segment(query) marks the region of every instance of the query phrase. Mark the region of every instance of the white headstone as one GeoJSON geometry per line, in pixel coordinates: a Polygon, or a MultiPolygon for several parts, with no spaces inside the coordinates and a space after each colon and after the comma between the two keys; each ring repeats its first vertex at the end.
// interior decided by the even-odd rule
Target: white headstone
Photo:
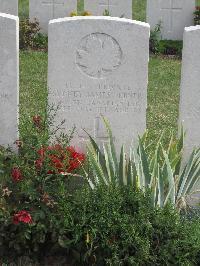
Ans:
{"type": "Polygon", "coordinates": [[[19,65],[18,59],[19,51],[19,22],[18,17],[6,14],[0,13],[0,115],[0,144],[5,146],[9,145],[13,145],[18,138],[18,103],[19,91],[18,87],[19,77],[19,73],[18,69],[19,65]]]}
{"type": "Polygon", "coordinates": [[[146,124],[147,91],[148,73],[149,43],[149,33],[150,29],[148,24],[127,19],[114,18],[110,17],[76,17],[61,19],[51,21],[49,25],[49,65],[48,74],[49,96],[49,103],[59,107],[56,120],[56,125],[65,120],[67,129],[72,129],[74,125],[77,127],[77,133],[74,137],[74,144],[88,142],[88,137],[83,128],[99,142],[107,141],[107,135],[104,128],[101,116],[108,118],[112,126],[115,141],[119,148],[125,142],[129,148],[132,141],[138,139],[138,134],[142,134],[145,130],[146,124]]]}
{"type": "Polygon", "coordinates": [[[1,13],[5,13],[13,15],[18,16],[18,0],[0,0],[0,11],[1,13]]]}
{"type": "Polygon", "coordinates": [[[32,22],[35,18],[40,24],[41,32],[47,34],[48,32],[48,24],[50,20],[59,18],[68,17],[69,17],[72,11],[76,11],[77,9],[77,0],[29,0],[29,17],[32,22]]]}
{"type": "Polygon", "coordinates": [[[152,30],[156,27],[155,26],[161,22],[161,31],[162,39],[175,40],[182,40],[183,38],[184,27],[192,26],[194,24],[193,20],[194,20],[195,2],[197,0],[147,0],[147,21],[150,25],[152,30]]]}
{"type": "Polygon", "coordinates": [[[90,13],[94,16],[103,16],[106,10],[108,11],[110,16],[115,17],[121,17],[128,18],[132,19],[132,0],[85,0],[84,3],[84,9],[87,11],[92,12],[90,13]]]}
{"type": "Polygon", "coordinates": [[[183,59],[182,64],[181,94],[180,101],[180,126],[182,123],[184,131],[186,129],[185,146],[185,158],[188,158],[194,147],[200,147],[200,26],[192,27],[185,28],[184,37],[183,59]]]}

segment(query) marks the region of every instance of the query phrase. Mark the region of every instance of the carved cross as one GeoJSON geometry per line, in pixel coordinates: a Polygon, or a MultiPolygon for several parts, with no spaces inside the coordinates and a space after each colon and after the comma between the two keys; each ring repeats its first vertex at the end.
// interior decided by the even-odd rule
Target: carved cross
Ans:
{"type": "Polygon", "coordinates": [[[55,14],[56,12],[55,11],[56,7],[61,6],[61,5],[64,6],[64,2],[63,1],[61,2],[57,2],[57,0],[45,0],[41,3],[44,5],[53,7],[52,8],[52,17],[55,18],[56,18],[55,14]]]}
{"type": "Polygon", "coordinates": [[[99,2],[99,6],[105,7],[105,9],[108,9],[109,7],[109,0],[102,0],[99,2]]]}
{"type": "Polygon", "coordinates": [[[117,6],[117,3],[113,3],[113,0],[101,0],[99,4],[101,6],[108,10],[110,13],[110,7],[117,6]]]}
{"type": "MultiPolygon", "coordinates": [[[[96,143],[103,143],[107,142],[107,143],[109,142],[109,138],[103,131],[101,127],[102,122],[102,118],[100,117],[96,117],[94,120],[94,129],[92,137],[98,142],[96,143]]],[[[88,138],[87,134],[81,134],[77,136],[80,138],[81,138],[81,142],[87,142],[85,143],[89,142],[89,138],[88,138]]]]}
{"type": "Polygon", "coordinates": [[[163,10],[170,13],[170,23],[169,27],[171,32],[173,28],[173,20],[174,12],[179,11],[183,10],[181,9],[183,8],[175,7],[174,8],[173,2],[174,4],[174,0],[164,0],[165,2],[169,1],[169,7],[161,7],[161,10],[163,10]]]}
{"type": "Polygon", "coordinates": [[[95,120],[94,135],[95,139],[99,142],[104,142],[102,143],[109,142],[109,138],[108,138],[107,134],[104,133],[102,127],[101,128],[102,122],[102,118],[100,117],[96,117],[95,120]]]}

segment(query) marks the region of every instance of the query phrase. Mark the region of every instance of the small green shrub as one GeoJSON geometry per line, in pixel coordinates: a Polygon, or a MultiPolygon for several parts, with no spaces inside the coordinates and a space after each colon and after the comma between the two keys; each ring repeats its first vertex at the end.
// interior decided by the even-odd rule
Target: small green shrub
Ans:
{"type": "Polygon", "coordinates": [[[58,198],[63,192],[67,193],[71,193],[73,188],[73,183],[77,183],[77,179],[76,175],[79,171],[81,164],[85,159],[84,154],[78,153],[70,144],[71,135],[65,135],[58,139],[56,143],[49,144],[49,128],[48,128],[50,121],[39,115],[35,115],[32,119],[32,128],[29,127],[28,133],[15,143],[19,150],[17,154],[8,149],[0,148],[0,244],[0,257],[13,257],[35,254],[39,255],[49,249],[49,246],[53,248],[54,244],[53,235],[56,224],[59,223],[60,218],[56,219],[58,212],[58,206],[57,202],[58,198]]]}
{"type": "Polygon", "coordinates": [[[150,44],[149,42],[150,48],[150,52],[154,54],[169,55],[174,55],[180,57],[181,57],[182,53],[183,43],[182,41],[164,40],[161,39],[161,30],[162,26],[160,22],[159,25],[158,23],[154,29],[155,30],[151,30],[150,39],[150,44]]]}
{"type": "Polygon", "coordinates": [[[182,53],[183,43],[182,41],[164,40],[160,40],[158,46],[158,53],[165,55],[175,55],[181,57],[182,53]]]}
{"type": "Polygon", "coordinates": [[[47,52],[48,48],[48,37],[46,35],[39,33],[35,36],[34,40],[34,44],[33,49],[38,50],[42,50],[47,52]]]}
{"type": "Polygon", "coordinates": [[[105,9],[103,13],[103,16],[110,16],[110,13],[108,9],[105,9]]]}
{"type": "Polygon", "coordinates": [[[30,49],[34,47],[34,40],[40,29],[39,27],[39,23],[37,21],[31,22],[30,23],[29,19],[25,19],[21,21],[20,22],[20,49],[30,49]]]}
{"type": "Polygon", "coordinates": [[[173,208],[168,205],[162,209],[152,207],[149,193],[145,195],[141,192],[136,190],[129,186],[125,187],[119,186],[99,186],[94,190],[87,189],[80,191],[72,205],[70,210],[63,205],[63,225],[60,231],[59,240],[60,245],[70,251],[71,255],[74,254],[75,265],[193,265],[197,260],[200,248],[199,247],[200,242],[199,221],[194,222],[182,221],[179,215],[173,208]]]}
{"type": "Polygon", "coordinates": [[[43,35],[40,32],[39,34],[40,29],[39,24],[36,20],[32,22],[27,19],[25,19],[20,21],[20,36],[19,34],[20,42],[19,40],[20,45],[20,49],[25,49],[23,50],[30,49],[37,49],[47,50],[48,40],[47,36],[43,35]]]}
{"type": "MultiPolygon", "coordinates": [[[[87,181],[99,178],[107,178],[101,168],[103,164],[99,166],[95,156],[91,155],[89,149],[89,165],[85,160],[85,155],[75,150],[70,144],[73,130],[67,135],[61,135],[54,144],[49,145],[49,125],[52,121],[40,115],[34,115],[27,129],[27,135],[23,131],[23,137],[15,142],[19,150],[17,154],[8,149],[0,148],[0,251],[1,263],[11,264],[16,261],[21,265],[28,265],[32,257],[41,265],[53,265],[50,258],[54,256],[56,261],[64,258],[66,264],[75,265],[194,265],[200,263],[200,220],[179,215],[174,207],[170,205],[168,200],[161,208],[152,202],[152,191],[157,190],[154,195],[159,198],[159,189],[153,189],[147,182],[145,189],[142,184],[148,180],[146,152],[150,144],[143,139],[138,150],[140,158],[134,169],[130,161],[126,171],[124,153],[122,148],[120,163],[115,165],[116,157],[112,140],[112,133],[110,127],[106,123],[110,139],[110,162],[113,167],[106,167],[115,171],[109,175],[118,178],[108,184],[103,182],[96,182],[92,188],[84,181],[83,172],[87,170],[86,174],[87,181]],[[132,177],[125,186],[122,180],[127,172],[132,177]],[[90,168],[91,158],[95,169],[90,168]],[[139,175],[132,174],[132,170],[139,175]],[[137,182],[131,183],[134,179],[137,182]]],[[[180,152],[182,148],[182,138],[177,142],[171,141],[167,154],[160,156],[158,161],[166,176],[170,176],[170,184],[163,187],[166,192],[165,196],[171,194],[173,186],[172,177],[168,172],[178,173],[180,166],[180,152]]],[[[187,193],[187,189],[196,178],[195,173],[199,175],[199,165],[194,153],[189,166],[184,169],[182,180],[185,184],[183,192],[187,193]]],[[[164,151],[159,144],[159,151],[151,162],[149,169],[153,169],[156,162],[155,158],[164,151]]],[[[91,138],[93,149],[98,148],[91,138]]],[[[55,128],[52,133],[57,132],[59,128],[55,128]]],[[[166,177],[162,174],[163,183],[166,177]]],[[[102,154],[97,157],[102,160],[102,154]]],[[[104,161],[109,161],[107,156],[104,161]]]]}
{"type": "Polygon", "coordinates": [[[149,43],[150,51],[151,53],[156,54],[159,52],[159,42],[161,38],[161,23],[157,24],[155,28],[153,29],[155,30],[151,30],[150,33],[150,39],[149,43]]]}

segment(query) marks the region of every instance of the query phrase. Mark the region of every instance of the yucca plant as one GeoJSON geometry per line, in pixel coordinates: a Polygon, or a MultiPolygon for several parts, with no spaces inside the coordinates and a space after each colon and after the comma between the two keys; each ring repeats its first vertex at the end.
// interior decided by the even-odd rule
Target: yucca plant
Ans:
{"type": "Polygon", "coordinates": [[[127,155],[123,145],[119,156],[118,158],[113,140],[112,131],[108,121],[104,118],[103,118],[109,139],[109,143],[104,145],[102,151],[93,138],[89,134],[90,141],[90,145],[88,145],[88,156],[89,166],[88,171],[85,171],[85,175],[91,187],[94,188],[100,183],[104,183],[106,185],[113,183],[121,185],[130,185],[145,192],[150,189],[152,196],[152,205],[162,207],[170,202],[180,209],[187,206],[185,197],[191,193],[193,188],[200,178],[200,149],[194,150],[185,166],[181,168],[181,162],[183,146],[184,134],[182,129],[179,140],[174,140],[173,134],[167,149],[164,149],[162,143],[162,135],[153,151],[147,137],[147,133],[145,133],[143,137],[138,139],[138,147],[136,148],[132,147],[129,154],[127,155]]]}

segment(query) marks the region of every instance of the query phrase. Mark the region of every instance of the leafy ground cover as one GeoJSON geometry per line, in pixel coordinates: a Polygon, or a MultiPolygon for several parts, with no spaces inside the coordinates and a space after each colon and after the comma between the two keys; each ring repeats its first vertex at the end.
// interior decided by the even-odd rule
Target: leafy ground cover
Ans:
{"type": "MultiPolygon", "coordinates": [[[[134,175],[136,167],[131,168],[135,178],[126,180],[133,180],[133,184],[127,183],[122,184],[120,176],[125,178],[122,161],[119,168],[117,163],[110,164],[111,168],[118,167],[113,171],[109,171],[111,178],[107,179],[108,167],[98,171],[98,160],[95,161],[89,150],[87,157],[70,146],[69,138],[58,139],[57,144],[48,145],[48,122],[41,116],[34,116],[31,121],[30,128],[25,137],[15,143],[19,148],[19,154],[0,149],[0,158],[0,264],[6,266],[17,265],[26,266],[53,265],[57,266],[68,265],[124,265],[199,265],[200,257],[200,234],[199,227],[200,221],[197,215],[189,219],[180,215],[170,202],[156,206],[152,200],[152,193],[157,186],[152,184],[152,190],[145,181],[144,194],[139,185],[142,180],[142,176],[138,177],[141,168],[145,174],[147,159],[143,160],[143,167],[138,168],[138,174],[134,175]]],[[[174,164],[174,158],[178,156],[180,151],[173,145],[170,156],[166,155],[167,168],[161,167],[167,178],[177,179],[176,167],[179,163],[174,164]],[[174,171],[168,169],[174,165],[174,171]]],[[[110,130],[108,126],[110,138],[109,162],[114,162],[114,151],[110,130]]],[[[138,156],[142,152],[142,158],[147,147],[141,145],[137,152],[138,156]]],[[[156,168],[154,166],[149,168],[151,176],[156,168]]],[[[167,180],[162,180],[163,187],[167,188],[167,180]]],[[[169,188],[170,198],[173,197],[174,192],[169,188]]],[[[133,167],[137,159],[129,161],[133,167]]],[[[158,159],[162,164],[163,157],[158,155],[158,159]]],[[[194,164],[188,168],[197,168],[194,164]]],[[[162,188],[162,193],[162,197],[166,194],[162,188]]],[[[186,210],[184,204],[182,211],[186,210]]]]}

